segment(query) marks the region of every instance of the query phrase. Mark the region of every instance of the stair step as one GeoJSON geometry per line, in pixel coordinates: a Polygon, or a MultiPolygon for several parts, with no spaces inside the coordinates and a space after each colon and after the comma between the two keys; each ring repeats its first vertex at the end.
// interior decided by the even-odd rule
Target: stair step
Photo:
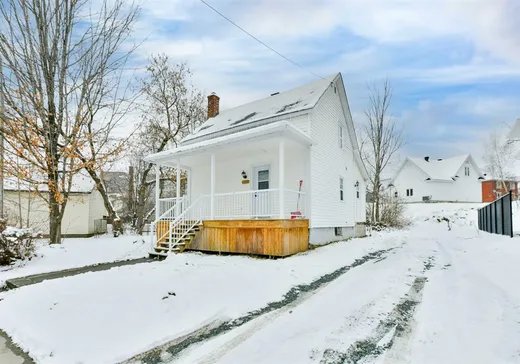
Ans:
{"type": "MultiPolygon", "coordinates": [[[[169,251],[169,247],[156,246],[154,249],[156,250],[169,251]]],[[[173,247],[171,250],[174,251],[180,251],[180,248],[173,247]]]]}

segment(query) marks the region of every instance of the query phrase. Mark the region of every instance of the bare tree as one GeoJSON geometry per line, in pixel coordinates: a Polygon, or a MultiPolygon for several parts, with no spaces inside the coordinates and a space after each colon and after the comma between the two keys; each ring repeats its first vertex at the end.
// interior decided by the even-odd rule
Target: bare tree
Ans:
{"type": "MultiPolygon", "coordinates": [[[[5,138],[11,161],[18,157],[24,164],[6,163],[9,173],[17,176],[27,183],[46,187],[35,189],[49,206],[50,243],[61,243],[61,223],[71,188],[73,175],[85,168],[96,168],[112,156],[105,145],[99,143],[95,130],[110,130],[110,126],[96,123],[95,114],[113,93],[114,71],[120,69],[126,60],[128,52],[122,50],[122,45],[128,37],[138,14],[138,7],[121,0],[103,0],[95,5],[91,0],[5,0],[0,3],[0,54],[4,62],[4,78],[0,84],[1,91],[5,96],[5,124],[1,131],[5,138]],[[28,173],[25,164],[29,164],[37,173],[28,173]]],[[[116,145],[112,150],[118,150],[116,145]]]]}
{"type": "MultiPolygon", "coordinates": [[[[486,168],[487,172],[492,178],[496,179],[499,186],[502,192],[506,192],[508,188],[506,182],[514,179],[514,175],[511,170],[513,164],[515,160],[515,156],[517,151],[513,143],[505,138],[504,134],[497,130],[495,130],[490,134],[489,139],[485,146],[485,152],[484,157],[486,164],[486,168]]],[[[498,198],[500,191],[494,191],[495,197],[498,198]]]]}
{"type": "Polygon", "coordinates": [[[175,147],[183,137],[206,119],[206,114],[204,106],[204,95],[191,84],[192,73],[186,63],[172,64],[166,55],[157,55],[151,57],[150,64],[147,68],[147,77],[142,80],[142,90],[146,103],[143,109],[143,121],[137,139],[137,148],[134,148],[135,185],[136,191],[135,202],[138,231],[141,231],[145,221],[147,198],[150,194],[150,188],[156,182],[151,180],[152,164],[143,162],[142,158],[147,155],[165,150],[168,146],[175,147]]]}
{"type": "Polygon", "coordinates": [[[405,142],[403,131],[392,117],[389,110],[392,98],[392,89],[389,81],[385,80],[380,88],[376,85],[368,85],[369,97],[369,103],[365,111],[366,119],[366,123],[361,126],[361,149],[363,158],[369,174],[372,196],[373,196],[372,221],[376,222],[380,221],[381,190],[381,176],[384,171],[400,149],[404,146],[405,142]]]}

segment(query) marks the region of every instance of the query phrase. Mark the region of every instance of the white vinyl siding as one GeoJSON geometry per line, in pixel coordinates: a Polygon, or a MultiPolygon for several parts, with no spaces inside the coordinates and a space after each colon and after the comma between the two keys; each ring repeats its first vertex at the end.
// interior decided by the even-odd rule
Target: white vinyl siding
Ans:
{"type": "Polygon", "coordinates": [[[311,149],[311,202],[312,218],[310,222],[312,228],[319,227],[327,227],[354,226],[356,221],[364,222],[366,220],[364,211],[365,205],[365,185],[357,165],[354,161],[350,140],[348,136],[346,120],[340,100],[341,91],[335,94],[332,85],[323,95],[311,114],[311,135],[313,142],[311,149]],[[344,178],[344,201],[338,200],[338,175],[344,178]],[[338,138],[338,120],[342,123],[343,135],[343,148],[338,148],[337,142],[338,138]],[[357,179],[360,184],[361,198],[357,201],[354,185],[357,179]]]}

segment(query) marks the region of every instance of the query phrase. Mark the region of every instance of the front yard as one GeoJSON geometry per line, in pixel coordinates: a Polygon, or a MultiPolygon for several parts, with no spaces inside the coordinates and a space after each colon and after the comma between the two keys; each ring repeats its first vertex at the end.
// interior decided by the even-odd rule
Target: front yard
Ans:
{"type": "Polygon", "coordinates": [[[29,261],[18,262],[14,265],[7,267],[0,266],[0,287],[2,287],[6,280],[13,278],[73,268],[108,262],[138,258],[147,256],[149,249],[147,237],[125,235],[115,238],[109,235],[102,235],[104,236],[89,238],[66,238],[62,244],[52,245],[47,244],[42,240],[37,242],[36,256],[29,261]]]}
{"type": "Polygon", "coordinates": [[[518,240],[479,232],[475,227],[475,205],[434,204],[408,207],[415,224],[407,230],[376,233],[371,237],[333,244],[288,258],[275,260],[187,253],[171,256],[165,261],[123,267],[44,282],[0,294],[0,325],[37,363],[56,364],[84,363],[89,364],[117,363],[129,360],[133,363],[311,363],[329,364],[352,363],[514,363],[520,360],[520,296],[516,288],[520,269],[520,246],[518,240]],[[437,217],[448,217],[452,223],[452,231],[437,217]]]}

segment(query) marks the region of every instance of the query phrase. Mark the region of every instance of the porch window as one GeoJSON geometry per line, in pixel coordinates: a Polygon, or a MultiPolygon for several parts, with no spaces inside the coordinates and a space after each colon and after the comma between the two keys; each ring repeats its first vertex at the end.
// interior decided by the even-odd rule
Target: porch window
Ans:
{"type": "Polygon", "coordinates": [[[344,199],[344,182],[343,178],[340,177],[339,184],[340,182],[340,201],[343,201],[344,199]]]}
{"type": "Polygon", "coordinates": [[[343,127],[341,126],[339,126],[339,147],[342,148],[343,148],[343,127]]]}

